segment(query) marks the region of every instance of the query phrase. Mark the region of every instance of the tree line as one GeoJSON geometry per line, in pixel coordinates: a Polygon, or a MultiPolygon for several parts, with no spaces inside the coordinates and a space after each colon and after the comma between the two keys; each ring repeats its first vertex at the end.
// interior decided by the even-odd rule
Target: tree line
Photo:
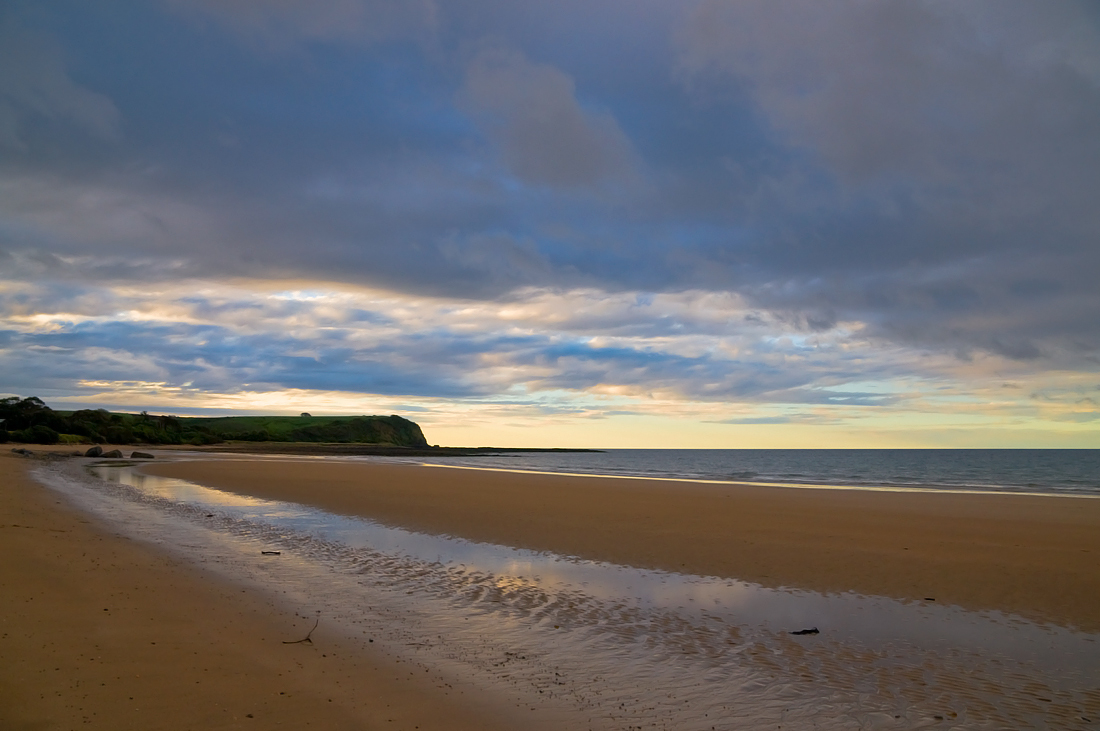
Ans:
{"type": "Polygon", "coordinates": [[[138,414],[112,413],[102,409],[87,409],[70,412],[56,412],[37,397],[9,397],[0,400],[0,442],[17,442],[39,444],[73,443],[120,444],[144,443],[149,444],[213,444],[224,440],[200,425],[185,424],[176,416],[152,416],[145,412],[138,414]]]}

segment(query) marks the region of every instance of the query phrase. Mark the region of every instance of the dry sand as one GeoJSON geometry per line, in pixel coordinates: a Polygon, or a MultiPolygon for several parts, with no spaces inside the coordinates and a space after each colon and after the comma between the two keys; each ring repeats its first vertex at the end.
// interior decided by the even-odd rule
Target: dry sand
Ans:
{"type": "Polygon", "coordinates": [[[270,599],[220,581],[191,566],[112,533],[62,504],[49,490],[27,479],[25,471],[35,460],[17,457],[6,449],[0,456],[0,687],[0,730],[21,731],[59,729],[383,729],[488,729],[513,727],[506,719],[441,685],[438,678],[386,656],[355,651],[321,625],[313,635],[314,644],[282,644],[304,636],[314,621],[274,605],[270,599]]]}
{"type": "Polygon", "coordinates": [[[911,600],[934,600],[980,610],[1002,610],[1091,631],[1100,631],[1100,499],[827,490],[510,473],[387,464],[280,460],[220,460],[159,463],[147,471],[261,497],[305,503],[342,514],[364,516],[405,528],[642,567],[742,579],[768,586],[786,586],[829,592],[851,591],[911,600]]]}

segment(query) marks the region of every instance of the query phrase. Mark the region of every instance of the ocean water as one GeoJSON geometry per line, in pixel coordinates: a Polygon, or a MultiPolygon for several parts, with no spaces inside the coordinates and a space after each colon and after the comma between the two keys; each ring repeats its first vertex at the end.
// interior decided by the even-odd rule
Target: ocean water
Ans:
{"type": "Polygon", "coordinates": [[[730,449],[726,450],[622,449],[599,452],[518,453],[457,458],[431,458],[415,460],[424,463],[498,469],[673,479],[689,479],[815,486],[841,486],[861,488],[952,490],[1025,493],[1049,493],[1100,496],[1100,450],[987,449],[863,450],[730,449]]]}

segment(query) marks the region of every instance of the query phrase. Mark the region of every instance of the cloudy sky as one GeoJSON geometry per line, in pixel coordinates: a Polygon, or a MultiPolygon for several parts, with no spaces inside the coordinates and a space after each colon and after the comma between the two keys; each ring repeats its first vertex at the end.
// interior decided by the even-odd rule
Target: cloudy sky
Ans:
{"type": "Polygon", "coordinates": [[[0,393],[40,396],[56,408],[91,406],[168,413],[399,413],[420,422],[433,443],[619,447],[1100,446],[1100,6],[1090,0],[835,0],[594,0],[530,3],[511,0],[100,0],[8,0],[0,5],[0,393]]]}

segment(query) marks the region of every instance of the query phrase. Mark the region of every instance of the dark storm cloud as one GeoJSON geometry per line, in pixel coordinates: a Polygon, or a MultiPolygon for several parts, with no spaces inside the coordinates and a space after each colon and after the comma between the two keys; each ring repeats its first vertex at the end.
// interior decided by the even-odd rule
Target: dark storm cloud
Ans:
{"type": "MultiPolygon", "coordinates": [[[[174,0],[160,4],[10,3],[0,13],[0,260],[4,280],[60,289],[148,282],[151,289],[184,278],[294,278],[508,304],[524,286],[609,292],[735,292],[770,322],[809,334],[857,321],[867,339],[969,357],[983,351],[1058,368],[1095,368],[1100,344],[1100,205],[1100,33],[1095,8],[1084,2],[979,4],[924,1],[702,0],[690,3],[567,2],[536,7],[480,0],[447,3],[344,0],[324,5],[284,0],[174,0]]],[[[274,336],[246,342],[218,336],[202,357],[264,383],[402,393],[484,393],[495,386],[463,381],[463,337],[473,353],[509,353],[515,363],[547,371],[529,380],[540,388],[583,388],[608,381],[673,386],[700,397],[822,399],[791,366],[732,375],[724,358],[646,354],[642,348],[561,350],[548,336],[515,341],[482,332],[461,337],[420,331],[445,343],[438,352],[412,337],[372,361],[359,346],[342,352],[332,339],[321,358],[285,357],[297,345],[274,336]],[[246,347],[265,355],[266,368],[252,363],[246,347]]],[[[661,338],[675,331],[672,319],[653,317],[614,325],[591,321],[596,332],[661,338]]],[[[149,377],[187,370],[189,339],[148,361],[149,377]]],[[[76,331],[48,347],[94,348],[76,331]]],[[[853,379],[874,369],[864,363],[827,374],[853,379]]],[[[110,336],[137,338],[142,325],[132,324],[110,336]]]]}

